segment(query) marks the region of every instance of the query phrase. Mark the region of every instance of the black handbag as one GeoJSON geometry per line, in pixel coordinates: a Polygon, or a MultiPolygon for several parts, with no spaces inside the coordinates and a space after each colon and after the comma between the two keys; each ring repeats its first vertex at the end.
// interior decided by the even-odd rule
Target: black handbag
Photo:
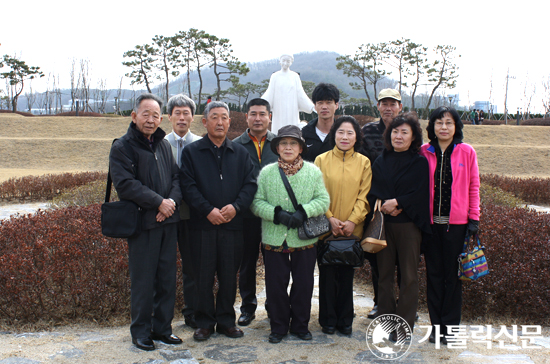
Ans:
{"type": "MultiPolygon", "coordinates": [[[[323,214],[318,216],[309,218],[304,222],[302,226],[298,228],[298,237],[303,240],[307,240],[315,238],[325,234],[331,231],[331,226],[329,221],[325,214],[323,214]]],[[[282,168],[279,167],[279,171],[288,194],[291,200],[296,211],[298,210],[299,206],[291,186],[282,168]]]]}
{"type": "Polygon", "coordinates": [[[318,245],[318,262],[319,266],[326,266],[330,265],[335,266],[347,266],[357,268],[362,267],[363,265],[364,254],[358,237],[354,235],[336,237],[333,234],[325,239],[322,243],[318,245]]]}
{"type": "MultiPolygon", "coordinates": [[[[118,238],[130,238],[138,236],[141,232],[141,209],[134,201],[125,200],[110,202],[110,198],[112,182],[109,165],[104,205],[103,203],[101,207],[101,220],[102,234],[109,237],[118,238]]],[[[129,152],[132,159],[133,159],[134,152],[129,144],[123,140],[123,144],[129,152]]],[[[134,166],[135,167],[134,159],[132,161],[134,166]]]]}

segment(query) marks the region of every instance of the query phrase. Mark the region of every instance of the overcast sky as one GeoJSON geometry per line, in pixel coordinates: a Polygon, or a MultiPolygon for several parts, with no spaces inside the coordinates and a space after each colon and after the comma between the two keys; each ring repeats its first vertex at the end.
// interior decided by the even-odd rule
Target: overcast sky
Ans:
{"type": "MultiPolygon", "coordinates": [[[[517,107],[524,107],[524,91],[527,83],[528,96],[536,86],[536,93],[532,100],[531,110],[542,111],[543,81],[550,76],[547,22],[549,3],[531,0],[517,1],[510,5],[505,2],[473,1],[390,1],[382,2],[341,0],[323,6],[321,2],[240,0],[236,1],[179,1],[141,2],[95,0],[87,2],[30,0],[26,1],[3,1],[0,7],[0,54],[16,54],[30,66],[39,66],[44,73],[59,75],[62,88],[68,88],[71,59],[88,59],[91,67],[92,88],[100,78],[107,79],[108,88],[117,88],[119,78],[130,70],[121,64],[124,52],[139,44],[150,43],[154,34],[170,36],[193,27],[230,40],[236,56],[243,62],[254,62],[277,58],[283,53],[298,53],[306,51],[333,51],[343,54],[354,54],[360,44],[395,40],[403,37],[430,47],[440,44],[449,44],[457,48],[459,72],[457,89],[444,91],[448,94],[459,93],[461,105],[471,104],[475,101],[493,101],[501,113],[504,108],[504,96],[507,68],[515,78],[509,81],[508,110],[515,113],[517,107]]],[[[43,85],[36,82],[33,87],[39,90],[43,85]]]]}

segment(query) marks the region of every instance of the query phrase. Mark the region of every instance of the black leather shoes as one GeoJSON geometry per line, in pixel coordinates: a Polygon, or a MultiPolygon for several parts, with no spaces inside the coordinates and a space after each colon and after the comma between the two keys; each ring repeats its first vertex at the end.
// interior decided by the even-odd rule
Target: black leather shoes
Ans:
{"type": "MultiPolygon", "coordinates": [[[[435,343],[436,341],[436,336],[435,329],[433,326],[429,338],[429,342],[431,343],[435,343]]],[[[441,344],[447,345],[447,339],[445,335],[440,335],[440,339],[439,339],[441,344]]]]}
{"type": "Polygon", "coordinates": [[[277,343],[281,342],[282,338],[287,335],[273,333],[273,332],[269,335],[269,339],[268,339],[270,343],[277,343]]]}
{"type": "Polygon", "coordinates": [[[323,333],[331,335],[335,333],[336,329],[335,327],[331,326],[324,326],[323,325],[322,330],[323,333]]]}
{"type": "Polygon", "coordinates": [[[228,328],[223,328],[219,326],[217,326],[216,331],[219,333],[223,334],[228,337],[233,338],[238,338],[243,337],[244,334],[242,330],[241,330],[235,326],[228,328]]]}
{"type": "Polygon", "coordinates": [[[209,339],[212,334],[213,330],[208,329],[204,328],[197,328],[194,333],[193,338],[198,341],[204,341],[209,339]]]}
{"type": "Polygon", "coordinates": [[[303,333],[289,332],[293,335],[297,337],[302,340],[312,340],[312,336],[311,332],[307,331],[309,332],[303,333]]]}
{"type": "Polygon", "coordinates": [[[155,346],[153,340],[149,337],[145,338],[132,338],[132,342],[137,348],[142,350],[149,351],[155,350],[155,346]]]}
{"type": "Polygon", "coordinates": [[[378,307],[376,304],[370,312],[369,312],[367,317],[370,319],[373,319],[377,317],[378,315],[378,307]]]}
{"type": "Polygon", "coordinates": [[[348,336],[352,334],[352,327],[351,325],[349,326],[338,326],[337,329],[341,334],[346,335],[348,336]]]}
{"type": "Polygon", "coordinates": [[[184,320],[186,325],[192,328],[198,328],[198,327],[195,320],[195,315],[193,314],[186,314],[188,315],[184,315],[184,320]]]}
{"type": "Polygon", "coordinates": [[[160,335],[152,332],[151,336],[152,340],[156,340],[161,341],[166,344],[175,345],[177,345],[182,344],[182,340],[178,337],[172,334],[166,335],[160,335]]]}
{"type": "Polygon", "coordinates": [[[255,319],[255,315],[256,314],[243,312],[240,316],[238,320],[238,325],[241,326],[247,326],[255,319]]]}

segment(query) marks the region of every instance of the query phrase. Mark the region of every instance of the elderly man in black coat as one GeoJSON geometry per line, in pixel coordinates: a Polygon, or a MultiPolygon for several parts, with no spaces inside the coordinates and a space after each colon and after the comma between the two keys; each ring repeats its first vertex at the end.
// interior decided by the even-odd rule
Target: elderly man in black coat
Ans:
{"type": "Polygon", "coordinates": [[[154,339],[169,344],[181,344],[182,340],[173,335],[171,324],[174,313],[176,286],[177,223],[180,215],[175,212],[181,200],[178,168],[172,153],[170,145],[164,138],[166,133],[158,127],[162,120],[162,100],[153,94],[142,94],[137,98],[128,132],[113,144],[109,157],[111,177],[120,199],[133,201],[142,208],[141,228],[142,232],[136,237],[128,238],[129,252],[129,266],[131,282],[131,324],[130,329],[134,345],[143,350],[155,350],[154,339]]]}
{"type": "Polygon", "coordinates": [[[225,138],[230,124],[229,107],[223,102],[213,101],[207,105],[202,121],[207,130],[207,136],[189,145],[183,150],[180,174],[184,199],[190,207],[191,218],[189,224],[190,228],[191,250],[198,293],[195,317],[198,328],[194,334],[194,339],[200,341],[209,339],[215,328],[220,333],[233,338],[242,337],[243,333],[235,324],[236,315],[233,307],[236,294],[236,275],[241,261],[243,249],[243,212],[247,210],[252,201],[257,188],[254,176],[254,168],[247,150],[242,146],[225,138]],[[215,303],[213,292],[214,278],[217,272],[219,287],[215,303]]]}

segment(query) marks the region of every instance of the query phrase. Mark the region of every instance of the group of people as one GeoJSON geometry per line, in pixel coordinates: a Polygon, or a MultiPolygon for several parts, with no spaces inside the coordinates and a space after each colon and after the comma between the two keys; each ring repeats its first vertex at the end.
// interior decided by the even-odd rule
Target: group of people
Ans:
{"type": "Polygon", "coordinates": [[[485,115],[483,110],[481,109],[473,109],[470,113],[469,118],[470,116],[471,123],[474,125],[481,125],[484,119],[484,117],[485,115]]]}
{"type": "MultiPolygon", "coordinates": [[[[278,343],[289,333],[303,340],[313,339],[309,328],[315,269],[319,247],[327,236],[360,239],[371,217],[373,203],[379,199],[385,217],[387,247],[376,254],[366,254],[371,266],[376,305],[368,315],[398,314],[413,328],[418,300],[418,265],[421,252],[425,254],[428,279],[428,307],[432,324],[441,326],[443,342],[447,333],[445,326],[460,324],[461,291],[457,261],[465,236],[476,232],[479,222],[479,177],[475,150],[462,142],[462,123],[454,108],[440,107],[431,114],[427,129],[430,142],[422,146],[422,133],[416,113],[402,113],[401,95],[394,89],[385,89],[379,93],[377,106],[381,119],[361,127],[352,116],[335,117],[339,101],[339,90],[332,84],[320,83],[311,94],[317,117],[301,129],[294,125],[282,126],[275,134],[268,130],[271,122],[271,103],[259,97],[248,103],[247,130],[233,141],[226,137],[231,122],[228,105],[219,101],[208,102],[202,120],[208,134],[201,138],[189,131],[195,112],[195,103],[185,95],[175,95],[168,101],[167,112],[173,131],[166,136],[160,127],[163,102],[152,94],[143,94],[137,98],[128,132],[113,144],[110,155],[110,165],[113,182],[120,198],[135,201],[143,210],[141,235],[128,239],[131,286],[131,334],[134,345],[143,350],[155,350],[154,340],[176,345],[182,342],[172,331],[176,285],[176,250],[178,245],[182,262],[185,306],[183,312],[186,325],[195,328],[194,340],[207,341],[215,331],[232,338],[243,337],[243,331],[237,326],[247,326],[254,320],[258,303],[256,295],[256,268],[260,250],[265,264],[266,307],[271,329],[268,341],[278,343]],[[330,232],[317,238],[299,238],[298,229],[306,220],[324,214],[330,222],[330,232]],[[242,301],[238,321],[233,308],[238,286],[242,301]],[[398,269],[399,299],[394,291],[396,265],[398,269]],[[132,156],[124,143],[131,145],[132,156]],[[218,284],[214,295],[215,276],[218,284]]],[[[353,298],[354,268],[346,265],[320,265],[319,270],[319,323],[324,333],[351,335],[354,315],[353,298]]],[[[397,329],[390,338],[396,342],[403,334],[397,329]]]]}

